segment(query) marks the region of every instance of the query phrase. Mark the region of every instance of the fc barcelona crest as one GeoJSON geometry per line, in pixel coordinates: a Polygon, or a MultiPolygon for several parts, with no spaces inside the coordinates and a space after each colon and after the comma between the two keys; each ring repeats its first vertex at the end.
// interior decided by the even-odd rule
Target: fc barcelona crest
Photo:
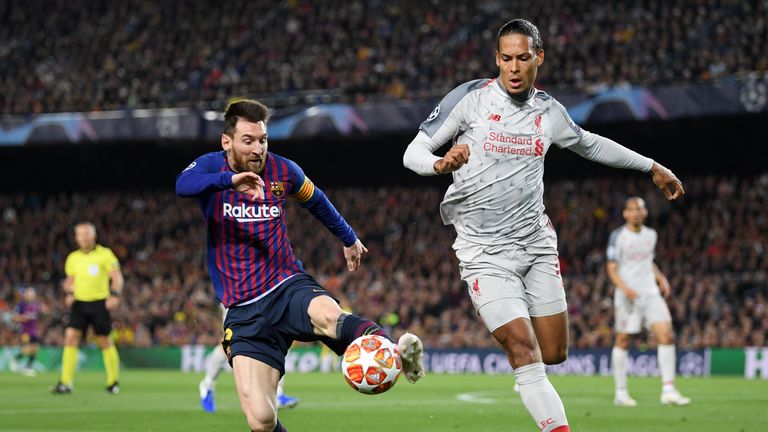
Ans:
{"type": "Polygon", "coordinates": [[[284,187],[284,182],[270,182],[270,189],[273,196],[277,197],[281,197],[285,194],[284,187]]]}

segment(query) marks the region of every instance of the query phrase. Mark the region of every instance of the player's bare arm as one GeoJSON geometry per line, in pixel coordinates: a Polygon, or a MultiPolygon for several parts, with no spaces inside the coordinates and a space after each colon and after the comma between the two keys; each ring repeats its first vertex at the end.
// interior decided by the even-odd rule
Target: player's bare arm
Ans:
{"type": "Polygon", "coordinates": [[[608,261],[606,269],[609,277],[613,284],[620,289],[621,289],[628,299],[633,300],[637,299],[637,292],[627,285],[619,275],[618,272],[618,264],[614,261],[608,261]]]}
{"type": "Polygon", "coordinates": [[[252,172],[241,172],[232,176],[232,182],[235,189],[240,192],[252,195],[251,201],[263,200],[265,195],[264,188],[265,185],[263,180],[259,175],[252,172]]]}
{"type": "Polygon", "coordinates": [[[110,272],[110,278],[111,282],[110,289],[110,297],[107,298],[105,304],[106,308],[111,311],[116,309],[120,303],[120,297],[122,293],[124,285],[124,279],[122,273],[119,269],[115,269],[110,272]]]}
{"type": "Polygon", "coordinates": [[[344,247],[344,255],[347,262],[348,270],[352,272],[356,271],[359,267],[361,260],[363,254],[368,252],[367,248],[366,248],[358,238],[355,243],[348,247],[344,247]]]}
{"type": "Polygon", "coordinates": [[[434,169],[437,174],[449,173],[455,171],[468,162],[470,154],[469,145],[467,144],[459,144],[452,147],[445,155],[442,159],[438,160],[434,163],[434,169]]]}
{"type": "Polygon", "coordinates": [[[73,290],[74,276],[69,276],[63,281],[62,285],[65,295],[65,304],[68,308],[73,304],[74,300],[73,290]]]}
{"type": "Polygon", "coordinates": [[[683,196],[685,193],[682,183],[672,172],[672,171],[656,162],[654,162],[650,172],[654,183],[664,194],[668,200],[674,200],[683,196]]]}
{"type": "Polygon", "coordinates": [[[653,263],[653,267],[654,275],[663,297],[668,297],[671,292],[671,287],[668,280],[664,274],[663,274],[655,263],[653,263]]]}

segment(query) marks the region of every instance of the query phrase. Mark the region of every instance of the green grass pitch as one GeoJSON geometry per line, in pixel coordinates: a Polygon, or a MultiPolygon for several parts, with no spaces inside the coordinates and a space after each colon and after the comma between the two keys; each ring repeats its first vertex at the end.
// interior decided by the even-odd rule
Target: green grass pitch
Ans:
{"type": "MultiPolygon", "coordinates": [[[[0,374],[0,431],[193,431],[248,430],[239,407],[231,374],[222,375],[217,388],[217,413],[209,414],[199,408],[197,385],[203,375],[173,371],[150,370],[127,370],[122,372],[120,395],[114,396],[104,393],[104,374],[96,372],[77,373],[75,392],[67,397],[48,394],[47,387],[56,381],[57,374],[47,373],[31,378],[5,372],[0,374]]],[[[349,431],[354,432],[431,431],[537,431],[513,389],[512,376],[450,375],[429,375],[414,386],[402,379],[389,393],[374,396],[360,395],[350,389],[339,374],[317,374],[288,374],[286,388],[288,393],[302,399],[297,408],[280,412],[280,418],[289,431],[349,431]]],[[[694,401],[689,407],[666,407],[658,404],[659,380],[654,378],[630,378],[630,390],[639,403],[638,408],[621,408],[612,406],[613,383],[610,377],[550,377],[562,396],[573,431],[600,431],[751,432],[768,431],[768,381],[749,381],[742,378],[719,378],[678,379],[678,387],[694,401]]]]}

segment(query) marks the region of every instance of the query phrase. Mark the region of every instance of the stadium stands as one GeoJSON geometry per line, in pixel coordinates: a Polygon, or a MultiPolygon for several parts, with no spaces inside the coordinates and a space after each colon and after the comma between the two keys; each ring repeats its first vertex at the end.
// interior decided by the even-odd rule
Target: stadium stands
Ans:
{"type": "MultiPolygon", "coordinates": [[[[628,193],[646,197],[650,212],[649,225],[659,230],[656,262],[668,276],[675,294],[670,306],[681,349],[721,346],[764,345],[768,327],[768,237],[768,173],[755,177],[703,176],[685,178],[688,195],[683,201],[669,205],[647,180],[596,179],[548,182],[546,192],[547,211],[558,231],[561,259],[570,312],[572,347],[609,347],[612,342],[612,288],[604,272],[605,246],[610,230],[621,224],[620,212],[628,193]]],[[[66,255],[74,246],[70,229],[77,220],[92,219],[99,229],[99,240],[113,249],[122,262],[126,281],[125,303],[115,315],[118,343],[126,347],[218,342],[220,321],[205,267],[204,230],[195,202],[178,199],[169,191],[133,192],[114,191],[51,194],[19,193],[0,197],[0,346],[16,342],[6,315],[14,303],[17,288],[30,284],[36,287],[46,305],[42,334],[44,344],[62,344],[63,298],[59,287],[66,255]]],[[[398,331],[408,329],[422,335],[427,347],[480,347],[493,345],[459,281],[456,259],[452,251],[452,229],[441,224],[437,210],[443,191],[431,188],[331,189],[326,191],[369,248],[362,270],[348,275],[338,241],[317,222],[306,223],[305,211],[293,204],[287,213],[289,232],[297,255],[334,295],[361,314],[374,317],[398,331]]]]}
{"type": "Polygon", "coordinates": [[[749,0],[607,2],[547,0],[510,8],[495,0],[471,2],[382,0],[257,2],[196,0],[180,3],[169,0],[157,1],[89,2],[85,0],[33,0],[0,4],[0,114],[105,110],[129,108],[203,106],[238,95],[274,98],[357,101],[385,98],[409,99],[440,96],[468,79],[496,75],[493,54],[496,30],[508,19],[524,16],[540,27],[547,54],[539,85],[545,89],[574,88],[592,90],[623,85],[691,82],[744,77],[768,72],[768,26],[765,21],[768,11],[765,1],[749,0]],[[31,19],[44,10],[44,19],[31,19]]]}

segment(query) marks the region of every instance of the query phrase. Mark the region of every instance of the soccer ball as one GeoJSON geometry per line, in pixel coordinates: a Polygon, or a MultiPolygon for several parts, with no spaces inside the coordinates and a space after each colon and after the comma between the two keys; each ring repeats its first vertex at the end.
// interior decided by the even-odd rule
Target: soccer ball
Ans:
{"type": "Polygon", "coordinates": [[[344,377],[351,387],[362,394],[377,394],[385,392],[394,386],[402,370],[402,363],[397,345],[384,337],[376,335],[358,337],[346,349],[341,361],[341,366],[344,377]]]}

